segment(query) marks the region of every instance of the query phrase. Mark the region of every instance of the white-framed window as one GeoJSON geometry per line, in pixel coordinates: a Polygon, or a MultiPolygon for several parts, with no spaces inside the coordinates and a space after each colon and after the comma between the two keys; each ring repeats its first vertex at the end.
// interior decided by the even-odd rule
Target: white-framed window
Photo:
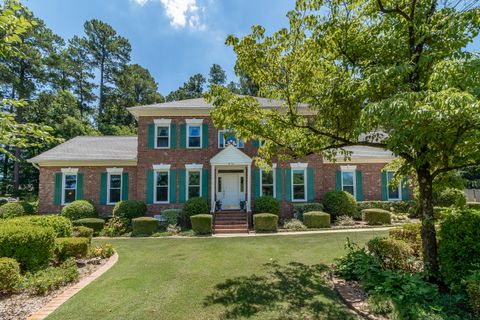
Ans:
{"type": "Polygon", "coordinates": [[[306,171],[308,164],[306,163],[291,163],[292,170],[291,171],[292,191],[291,189],[292,195],[292,202],[299,202],[306,201],[307,197],[307,178],[306,171]]]}
{"type": "Polygon", "coordinates": [[[234,134],[231,131],[223,129],[218,131],[218,148],[225,148],[225,147],[228,143],[232,141],[236,143],[237,148],[244,148],[244,143],[243,139],[237,139],[234,134]]]}
{"type": "Polygon", "coordinates": [[[402,191],[399,184],[395,187],[390,186],[390,182],[394,179],[395,171],[388,171],[386,172],[387,180],[387,192],[388,200],[393,200],[391,201],[397,200],[401,200],[402,198],[402,191]]]}
{"type": "Polygon", "coordinates": [[[62,169],[62,205],[68,204],[76,200],[77,200],[77,185],[78,169],[74,169],[68,168],[70,169],[62,169]]]}
{"type": "Polygon", "coordinates": [[[203,120],[201,119],[188,119],[186,120],[187,126],[187,147],[190,148],[201,148],[202,140],[202,126],[203,120]]]}
{"type": "Polygon", "coordinates": [[[169,187],[170,173],[170,169],[155,169],[154,174],[154,203],[169,203],[170,185],[169,187]]]}
{"type": "Polygon", "coordinates": [[[356,197],[356,166],[341,166],[341,190],[349,193],[356,197]]]}
{"type": "Polygon", "coordinates": [[[107,169],[107,205],[113,205],[120,201],[122,197],[122,175],[123,169],[111,168],[113,169],[107,169]]]}
{"type": "Polygon", "coordinates": [[[166,149],[170,148],[170,133],[171,119],[156,119],[154,120],[155,126],[155,148],[162,149],[166,149]]]}
{"type": "Polygon", "coordinates": [[[268,196],[275,197],[276,195],[276,165],[274,164],[270,170],[260,170],[260,190],[261,196],[268,196]]]}
{"type": "Polygon", "coordinates": [[[201,195],[201,170],[197,169],[191,169],[187,170],[187,200],[191,198],[198,197],[202,196],[201,195]]]}

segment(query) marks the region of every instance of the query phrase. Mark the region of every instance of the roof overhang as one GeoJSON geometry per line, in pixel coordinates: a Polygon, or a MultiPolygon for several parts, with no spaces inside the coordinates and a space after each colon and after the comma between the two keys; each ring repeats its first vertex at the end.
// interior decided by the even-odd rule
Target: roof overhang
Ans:
{"type": "Polygon", "coordinates": [[[137,166],[137,160],[47,160],[35,161],[34,159],[30,159],[26,161],[40,167],[71,167],[80,166],[78,167],[87,166],[97,166],[101,167],[106,166],[137,166]]]}
{"type": "Polygon", "coordinates": [[[252,159],[247,155],[233,145],[229,145],[212,158],[211,157],[210,163],[215,166],[226,165],[230,166],[235,165],[251,165],[252,159]]]}

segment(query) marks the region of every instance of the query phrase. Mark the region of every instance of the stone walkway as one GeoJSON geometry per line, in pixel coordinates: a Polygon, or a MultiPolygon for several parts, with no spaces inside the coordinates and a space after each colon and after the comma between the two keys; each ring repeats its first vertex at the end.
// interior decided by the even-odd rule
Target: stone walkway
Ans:
{"type": "Polygon", "coordinates": [[[77,283],[67,289],[59,295],[53,299],[46,305],[39,310],[28,317],[27,320],[39,320],[44,319],[53,312],[65,302],[89,284],[99,277],[113,266],[117,262],[118,256],[116,252],[108,261],[93,273],[83,278],[77,283]]]}

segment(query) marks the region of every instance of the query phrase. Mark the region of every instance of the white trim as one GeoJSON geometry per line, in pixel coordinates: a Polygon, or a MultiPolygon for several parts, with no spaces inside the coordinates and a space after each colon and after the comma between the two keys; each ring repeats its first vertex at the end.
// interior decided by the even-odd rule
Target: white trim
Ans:
{"type": "MultiPolygon", "coordinates": [[[[154,148],[157,149],[170,149],[171,147],[171,124],[170,122],[168,123],[158,123],[160,124],[155,123],[155,127],[154,138],[155,139],[154,144],[154,148]],[[168,139],[168,145],[165,147],[159,147],[158,144],[158,128],[160,127],[167,127],[168,139]]],[[[168,120],[166,119],[161,119],[164,120],[168,120]]],[[[170,121],[172,120],[170,119],[169,119],[170,121]]]]}
{"type": "Polygon", "coordinates": [[[188,200],[189,198],[189,173],[192,172],[198,172],[199,174],[199,193],[198,197],[202,197],[202,166],[201,164],[199,168],[197,164],[196,166],[198,167],[194,168],[187,168],[186,172],[186,176],[185,183],[186,183],[185,190],[186,190],[185,199],[188,200]]]}
{"type": "Polygon", "coordinates": [[[154,170],[162,170],[167,171],[165,170],[170,170],[171,165],[169,164],[153,164],[152,167],[154,170]]]}
{"type": "Polygon", "coordinates": [[[172,120],[173,119],[168,119],[163,118],[159,119],[155,119],[153,120],[155,125],[170,125],[172,120]]]}
{"type": "Polygon", "coordinates": [[[199,120],[203,121],[203,119],[187,119],[186,130],[186,148],[191,149],[200,149],[202,148],[203,134],[203,129],[202,122],[193,122],[189,123],[188,120],[199,120]],[[200,142],[198,147],[194,146],[195,147],[190,146],[189,143],[190,134],[189,129],[192,126],[198,126],[200,129],[200,134],[199,136],[200,142]]]}
{"type": "Polygon", "coordinates": [[[357,198],[356,178],[356,166],[344,166],[349,168],[350,169],[342,168],[343,166],[341,168],[341,190],[344,191],[343,188],[344,187],[343,180],[343,173],[352,173],[353,181],[353,197],[357,198]],[[355,169],[352,169],[353,168],[355,169]]]}
{"type": "Polygon", "coordinates": [[[105,170],[109,173],[119,174],[123,173],[123,168],[119,168],[116,167],[112,168],[108,168],[105,170]]]}
{"type": "Polygon", "coordinates": [[[155,169],[154,167],[153,192],[154,192],[153,197],[153,203],[156,204],[169,204],[170,202],[170,165],[162,165],[164,166],[168,166],[168,169],[155,169]],[[165,201],[157,201],[157,173],[163,173],[161,172],[166,172],[168,176],[167,187],[167,200],[165,201]]]}
{"type": "MultiPolygon", "coordinates": [[[[291,171],[291,192],[292,202],[306,202],[308,198],[307,192],[307,185],[308,187],[307,181],[308,177],[307,176],[307,167],[299,166],[297,167],[291,167],[293,168],[291,171]],[[293,180],[294,171],[298,170],[296,171],[298,171],[302,170],[304,175],[304,198],[302,199],[294,199],[294,178],[293,180]]],[[[290,164],[293,165],[295,164],[290,164]]]]}
{"type": "MultiPolygon", "coordinates": [[[[270,169],[272,173],[273,181],[273,193],[272,197],[276,199],[276,179],[277,181],[276,172],[276,163],[274,163],[270,169]]],[[[260,170],[260,196],[263,196],[263,172],[267,170],[261,169],[260,170]]],[[[293,184],[293,179],[292,182],[293,184]]],[[[293,200],[293,197],[292,198],[293,200]]]]}
{"type": "Polygon", "coordinates": [[[387,190],[387,200],[390,201],[402,201],[402,182],[397,186],[398,190],[398,198],[391,198],[390,196],[390,192],[388,174],[389,172],[395,174],[396,171],[390,170],[386,170],[386,180],[387,186],[386,184],[387,190]]]}
{"type": "Polygon", "coordinates": [[[111,202],[110,199],[110,179],[111,175],[119,175],[120,177],[120,197],[119,201],[123,200],[122,199],[123,179],[122,175],[123,169],[121,168],[110,168],[108,169],[107,170],[107,200],[106,204],[109,205],[114,205],[117,203],[115,202],[111,202]],[[111,171],[108,170],[111,169],[116,169],[118,170],[111,171]],[[119,169],[121,170],[119,171],[118,169],[119,169]]]}
{"type": "Polygon", "coordinates": [[[198,164],[192,163],[194,164],[185,164],[185,168],[188,170],[198,169],[202,169],[203,168],[203,164],[198,164]]]}
{"type": "Polygon", "coordinates": [[[78,170],[80,169],[77,168],[62,168],[61,171],[63,174],[67,174],[74,175],[78,174],[78,170]]]}
{"type": "Polygon", "coordinates": [[[203,119],[200,119],[194,118],[192,119],[187,119],[185,120],[186,124],[202,125],[201,124],[203,123],[203,119]]]}
{"type": "Polygon", "coordinates": [[[290,165],[292,169],[304,169],[308,167],[308,163],[291,163],[290,165]]]}
{"type": "Polygon", "coordinates": [[[357,170],[357,166],[355,165],[343,165],[345,166],[340,166],[341,171],[355,171],[357,170]]]}
{"type": "Polygon", "coordinates": [[[73,201],[77,200],[78,196],[78,169],[73,169],[70,168],[66,169],[62,169],[62,182],[61,193],[62,191],[61,198],[61,205],[66,205],[70,203],[65,203],[65,184],[66,176],[69,175],[74,175],[76,180],[75,185],[75,200],[73,201]]]}

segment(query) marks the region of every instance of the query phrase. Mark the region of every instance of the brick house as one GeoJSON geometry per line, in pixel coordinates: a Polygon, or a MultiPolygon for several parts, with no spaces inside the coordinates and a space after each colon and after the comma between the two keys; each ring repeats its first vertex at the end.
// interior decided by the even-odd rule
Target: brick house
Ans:
{"type": "MultiPolygon", "coordinates": [[[[28,160],[40,170],[39,209],[41,213],[52,213],[61,211],[62,206],[77,199],[92,199],[102,215],[110,215],[116,202],[128,199],[139,199],[147,202],[149,214],[154,215],[166,208],[179,208],[191,197],[203,197],[208,200],[212,211],[251,211],[256,197],[266,195],[276,197],[281,202],[281,218],[292,217],[292,204],[319,200],[329,190],[342,190],[352,193],[357,200],[407,200],[410,196],[410,191],[406,185],[398,188],[387,188],[388,183],[394,172],[383,171],[384,166],[395,158],[390,152],[368,147],[351,147],[351,160],[347,162],[340,158],[334,163],[323,160],[320,155],[313,155],[291,162],[276,162],[271,170],[260,170],[252,160],[259,147],[259,141],[241,141],[222,128],[215,128],[209,115],[211,106],[201,98],[181,101],[134,107],[128,109],[138,120],[138,137],[107,136],[95,137],[79,136],[28,160]]],[[[262,108],[274,108],[279,106],[280,101],[258,98],[262,108]]],[[[302,114],[309,115],[309,109],[300,106],[302,114]]]]}

